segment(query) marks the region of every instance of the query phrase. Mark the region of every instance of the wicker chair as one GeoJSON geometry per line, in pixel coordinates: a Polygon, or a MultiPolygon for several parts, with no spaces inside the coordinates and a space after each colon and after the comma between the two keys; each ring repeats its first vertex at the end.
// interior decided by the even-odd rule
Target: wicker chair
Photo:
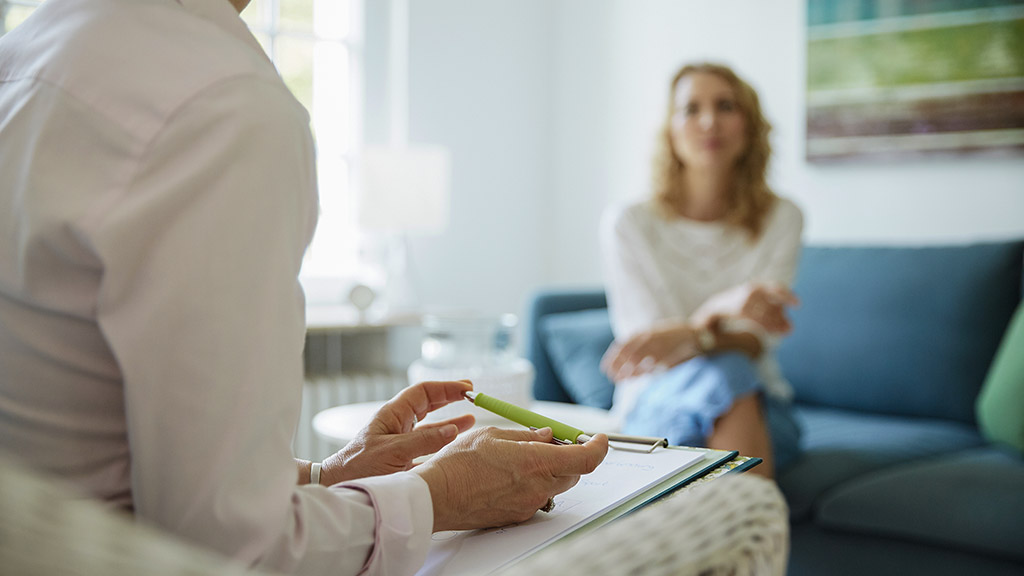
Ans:
{"type": "MultiPolygon", "coordinates": [[[[563,576],[635,575],[640,576],[685,575],[715,576],[780,575],[785,573],[789,539],[786,506],[774,483],[749,476],[729,476],[702,483],[583,536],[559,542],[511,567],[501,576],[535,576],[539,574],[557,574],[563,576]]],[[[0,455],[0,573],[24,576],[83,576],[145,574],[152,576],[227,576],[256,573],[223,558],[177,540],[113,512],[93,500],[70,497],[66,485],[30,472],[0,455]]]]}
{"type": "Polygon", "coordinates": [[[627,575],[632,576],[714,576],[783,575],[786,571],[789,547],[788,511],[782,496],[774,483],[754,476],[735,475],[700,484],[642,509],[588,534],[553,545],[502,572],[501,576],[534,576],[538,574],[556,574],[563,576],[627,575]]]}

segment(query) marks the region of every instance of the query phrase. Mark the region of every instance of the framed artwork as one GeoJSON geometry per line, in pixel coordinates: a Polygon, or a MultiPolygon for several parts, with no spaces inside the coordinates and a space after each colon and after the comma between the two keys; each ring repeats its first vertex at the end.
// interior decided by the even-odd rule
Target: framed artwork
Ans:
{"type": "Polygon", "coordinates": [[[807,126],[806,155],[809,161],[872,157],[895,157],[936,153],[994,151],[1024,155],[1024,0],[808,0],[807,61],[807,126]]]}

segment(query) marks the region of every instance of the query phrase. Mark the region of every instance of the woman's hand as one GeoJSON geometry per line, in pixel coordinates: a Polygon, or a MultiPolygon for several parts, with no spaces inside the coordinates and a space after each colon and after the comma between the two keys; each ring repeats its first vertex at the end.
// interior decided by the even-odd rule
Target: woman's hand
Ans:
{"type": "Polygon", "coordinates": [[[434,511],[434,531],[482,528],[527,521],[555,495],[569,489],[577,483],[581,475],[592,472],[604,458],[608,449],[608,438],[600,433],[584,445],[552,445],[552,434],[549,428],[538,430],[507,430],[489,427],[462,436],[415,470],[429,485],[434,511]]]}
{"type": "Polygon", "coordinates": [[[786,307],[799,305],[799,300],[793,292],[781,283],[751,282],[740,285],[717,294],[708,299],[690,318],[691,322],[705,323],[709,317],[716,314],[731,318],[738,318],[754,322],[765,332],[771,334],[787,334],[792,328],[786,316],[786,307]]]}
{"type": "Polygon", "coordinates": [[[778,334],[785,334],[791,331],[792,327],[786,315],[787,306],[799,306],[799,300],[793,292],[786,287],[779,284],[759,283],[752,283],[743,287],[746,293],[739,311],[739,316],[757,322],[769,333],[778,334]]]}
{"type": "Polygon", "coordinates": [[[458,434],[471,428],[476,419],[470,414],[436,423],[415,425],[428,413],[450,403],[464,399],[463,392],[472,390],[472,383],[464,381],[422,382],[403,390],[378,410],[371,422],[350,442],[341,450],[323,461],[320,484],[331,485],[343,481],[409,470],[415,458],[437,452],[455,439],[458,434]]]}
{"type": "MultiPolygon", "coordinates": [[[[697,339],[698,329],[684,323],[671,323],[635,335],[623,342],[614,342],[602,358],[601,368],[613,381],[617,382],[652,371],[659,366],[670,367],[695,357],[703,352],[697,339]]],[[[717,322],[717,317],[713,317],[710,321],[717,322]]]]}

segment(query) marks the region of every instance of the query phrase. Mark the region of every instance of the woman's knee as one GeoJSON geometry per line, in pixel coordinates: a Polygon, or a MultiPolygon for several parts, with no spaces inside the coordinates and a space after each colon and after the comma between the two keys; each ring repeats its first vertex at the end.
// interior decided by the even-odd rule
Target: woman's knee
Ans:
{"type": "Polygon", "coordinates": [[[755,364],[750,358],[743,354],[735,352],[730,352],[701,357],[692,361],[700,363],[696,367],[697,377],[709,379],[718,382],[720,387],[725,390],[734,398],[738,398],[762,391],[763,387],[758,376],[755,364]]]}

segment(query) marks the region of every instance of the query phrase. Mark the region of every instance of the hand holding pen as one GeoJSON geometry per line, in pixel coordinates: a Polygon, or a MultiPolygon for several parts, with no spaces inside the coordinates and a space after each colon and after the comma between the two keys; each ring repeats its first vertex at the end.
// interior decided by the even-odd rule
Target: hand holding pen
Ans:
{"type": "Polygon", "coordinates": [[[463,381],[433,381],[419,383],[404,389],[380,408],[371,421],[355,438],[339,451],[324,461],[321,473],[321,484],[330,485],[348,480],[394,473],[411,469],[416,458],[435,453],[455,439],[457,435],[470,429],[475,423],[474,415],[467,414],[439,422],[427,423],[422,422],[429,412],[463,399],[466,391],[471,389],[471,384],[463,381]]]}
{"type": "Polygon", "coordinates": [[[428,481],[434,506],[434,531],[497,526],[527,521],[554,496],[576,485],[581,475],[590,473],[600,464],[608,450],[608,439],[601,433],[585,444],[569,445],[554,444],[551,430],[510,430],[488,427],[463,434],[428,461],[412,470],[428,481]]]}
{"type": "MultiPolygon", "coordinates": [[[[525,521],[549,504],[552,497],[573,487],[582,475],[592,472],[604,458],[608,449],[608,438],[603,434],[598,434],[581,444],[557,445],[551,427],[534,430],[508,430],[489,427],[462,434],[433,457],[413,470],[428,483],[434,505],[434,530],[470,529],[503,525],[525,521]]],[[[471,385],[467,385],[466,393],[471,391],[471,385]]]]}
{"type": "Polygon", "coordinates": [[[591,472],[603,460],[608,448],[607,438],[600,434],[585,444],[573,446],[557,446],[551,428],[536,430],[509,430],[485,428],[462,434],[474,424],[474,416],[466,415],[436,423],[422,423],[428,413],[450,403],[462,400],[473,389],[469,381],[422,382],[405,389],[383,406],[357,438],[322,464],[321,483],[327,485],[346,480],[410,470],[426,481],[432,499],[435,531],[491,527],[524,521],[546,506],[551,497],[568,489],[578,482],[580,475],[591,472]],[[424,464],[413,467],[413,458],[437,452],[424,464]]]}

